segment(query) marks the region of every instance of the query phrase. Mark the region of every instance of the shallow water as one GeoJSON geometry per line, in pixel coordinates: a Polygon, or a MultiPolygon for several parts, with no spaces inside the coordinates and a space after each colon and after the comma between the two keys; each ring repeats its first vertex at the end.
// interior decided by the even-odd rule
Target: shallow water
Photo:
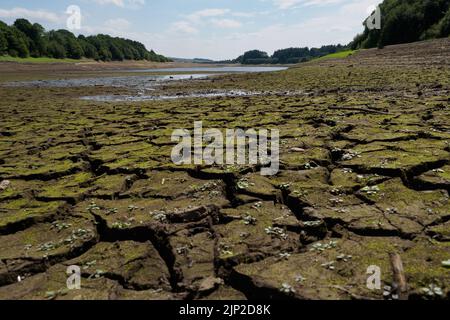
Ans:
{"type": "Polygon", "coordinates": [[[272,67],[250,66],[242,66],[238,67],[234,66],[225,66],[221,67],[203,67],[169,68],[154,69],[136,70],[132,70],[132,72],[191,72],[195,73],[200,72],[228,73],[234,73],[232,72],[241,73],[246,73],[267,72],[282,71],[288,69],[287,67],[272,67]]]}
{"type": "Polygon", "coordinates": [[[12,86],[16,87],[21,86],[30,87],[81,87],[100,86],[117,87],[140,88],[147,89],[157,83],[182,80],[206,78],[213,75],[209,74],[179,74],[177,75],[161,75],[139,76],[109,77],[88,78],[70,79],[43,80],[12,82],[5,84],[7,86],[12,86]]]}
{"type": "Polygon", "coordinates": [[[163,75],[147,75],[143,76],[137,75],[117,77],[104,77],[69,79],[43,80],[11,82],[6,84],[6,86],[23,87],[90,87],[94,86],[117,87],[127,88],[136,90],[136,94],[132,95],[110,95],[90,96],[80,97],[85,100],[111,102],[132,101],[165,100],[187,98],[235,97],[240,96],[252,96],[263,94],[259,92],[247,92],[239,90],[220,91],[212,92],[191,93],[172,95],[151,95],[147,92],[154,90],[157,85],[173,81],[205,79],[214,76],[230,73],[247,73],[272,72],[286,70],[286,67],[272,67],[244,66],[242,67],[202,67],[180,68],[149,69],[147,70],[123,70],[123,72],[163,72],[168,73],[172,72],[175,74],[163,75]],[[184,74],[176,74],[176,73],[187,72],[184,74]]]}

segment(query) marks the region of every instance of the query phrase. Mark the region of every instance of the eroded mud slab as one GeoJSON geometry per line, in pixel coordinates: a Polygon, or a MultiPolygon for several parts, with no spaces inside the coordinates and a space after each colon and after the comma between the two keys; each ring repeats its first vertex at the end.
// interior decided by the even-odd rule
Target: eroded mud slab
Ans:
{"type": "Polygon", "coordinates": [[[53,89],[44,81],[30,87],[1,87],[0,99],[0,299],[386,299],[395,298],[395,293],[385,291],[384,286],[395,287],[389,255],[395,253],[401,257],[408,286],[406,296],[411,299],[450,299],[450,271],[443,262],[450,260],[450,108],[450,68],[442,58],[442,50],[449,56],[447,39],[428,43],[428,50],[421,44],[380,51],[367,50],[349,59],[305,64],[278,73],[232,74],[213,78],[166,82],[147,81],[152,95],[181,97],[185,99],[115,103],[80,100],[84,96],[128,96],[140,90],[141,75],[128,85],[122,80],[104,83],[72,81],[69,85],[53,89]],[[278,129],[280,133],[280,171],[274,176],[262,177],[256,166],[176,166],[171,160],[173,129],[193,130],[194,121],[202,120],[204,128],[278,129]],[[81,290],[66,290],[67,266],[76,265],[81,269],[81,290]],[[366,284],[370,265],[381,268],[381,290],[369,290],[366,284]],[[195,96],[199,93],[244,92],[259,94],[195,96]],[[400,60],[398,50],[407,50],[400,60]]]}

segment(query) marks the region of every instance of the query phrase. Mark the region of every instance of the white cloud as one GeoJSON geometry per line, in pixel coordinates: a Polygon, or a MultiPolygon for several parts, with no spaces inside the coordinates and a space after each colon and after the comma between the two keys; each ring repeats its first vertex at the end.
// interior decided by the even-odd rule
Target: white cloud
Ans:
{"type": "Polygon", "coordinates": [[[131,26],[131,22],[123,18],[119,18],[115,19],[110,19],[106,21],[105,20],[104,26],[107,28],[123,30],[126,30],[130,28],[131,26]]]}
{"type": "Polygon", "coordinates": [[[198,11],[195,12],[187,16],[187,19],[193,22],[201,22],[202,18],[222,16],[226,14],[231,11],[228,9],[217,9],[214,8],[210,9],[206,9],[198,11]]]}
{"type": "Polygon", "coordinates": [[[124,7],[125,5],[124,0],[93,0],[97,3],[103,5],[111,5],[109,4],[115,5],[120,7],[124,7]]]}
{"type": "Polygon", "coordinates": [[[211,22],[214,25],[220,28],[238,28],[242,26],[242,23],[236,20],[228,19],[212,19],[211,22]]]}
{"type": "Polygon", "coordinates": [[[124,8],[124,7],[137,8],[142,6],[145,5],[145,0],[95,0],[93,1],[101,5],[113,5],[124,8]]]}
{"type": "Polygon", "coordinates": [[[12,18],[14,19],[19,18],[23,18],[33,20],[43,21],[53,23],[59,23],[65,20],[65,15],[59,15],[53,12],[48,11],[44,10],[30,10],[25,8],[17,7],[9,10],[7,9],[0,9],[0,18],[12,18]]]}
{"type": "Polygon", "coordinates": [[[177,21],[172,24],[169,30],[169,31],[173,33],[192,34],[198,33],[198,31],[190,22],[184,21],[177,21]]]}
{"type": "Polygon", "coordinates": [[[236,17],[250,18],[255,16],[259,13],[255,12],[232,12],[231,15],[235,17],[236,17]]]}
{"type": "Polygon", "coordinates": [[[293,7],[297,5],[308,6],[321,6],[330,4],[334,4],[343,2],[345,0],[273,0],[274,4],[280,9],[288,9],[293,7]]]}

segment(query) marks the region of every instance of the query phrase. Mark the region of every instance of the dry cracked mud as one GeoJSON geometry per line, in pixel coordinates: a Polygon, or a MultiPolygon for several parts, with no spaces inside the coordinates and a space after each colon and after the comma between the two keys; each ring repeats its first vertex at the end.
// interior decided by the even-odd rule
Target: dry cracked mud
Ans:
{"type": "MultiPolygon", "coordinates": [[[[400,254],[407,283],[407,297],[411,299],[450,299],[450,270],[445,262],[450,260],[450,39],[363,51],[346,59],[306,63],[281,72],[258,74],[236,74],[199,80],[174,82],[154,89],[163,94],[193,93],[208,90],[242,90],[264,92],[259,96],[192,98],[167,101],[123,102],[110,103],[80,100],[80,96],[128,94],[128,88],[98,87],[0,87],[0,299],[388,299],[396,297],[385,286],[395,286],[389,254],[400,254]],[[170,159],[172,130],[180,128],[192,129],[198,119],[208,128],[273,128],[281,131],[281,169],[276,176],[264,177],[252,166],[175,166],[170,159]],[[81,290],[66,290],[67,266],[78,265],[82,271],[81,290]],[[368,266],[380,266],[382,290],[371,290],[367,288],[368,266]]],[[[57,78],[65,75],[38,70],[35,77],[57,78]]],[[[17,79],[26,78],[26,71],[18,70],[17,79]]],[[[9,71],[8,81],[15,75],[9,71]]]]}

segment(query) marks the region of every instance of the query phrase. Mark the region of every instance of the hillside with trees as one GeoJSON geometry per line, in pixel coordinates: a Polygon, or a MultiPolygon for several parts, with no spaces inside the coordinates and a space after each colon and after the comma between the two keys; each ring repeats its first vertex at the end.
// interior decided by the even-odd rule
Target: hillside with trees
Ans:
{"type": "Polygon", "coordinates": [[[32,24],[27,19],[18,19],[10,26],[0,20],[0,55],[6,55],[23,58],[32,57],[48,57],[58,59],[68,58],[75,59],[87,58],[102,61],[145,60],[159,62],[166,62],[171,60],[161,55],[157,54],[152,50],[148,51],[142,43],[135,41],[101,34],[87,37],[80,35],[77,37],[69,31],[65,30],[52,30],[47,32],[40,24],[36,23],[32,24]]]}
{"type": "Polygon", "coordinates": [[[329,45],[318,48],[310,48],[306,47],[302,48],[288,48],[275,51],[271,57],[266,52],[257,50],[252,50],[245,53],[241,56],[230,62],[234,63],[251,64],[293,64],[301,62],[305,62],[315,58],[321,57],[330,54],[348,49],[344,46],[340,45],[329,45]]]}
{"type": "Polygon", "coordinates": [[[356,36],[350,45],[352,49],[382,47],[389,45],[413,42],[423,40],[446,37],[450,36],[450,0],[385,0],[380,6],[382,21],[381,26],[381,30],[374,29],[370,31],[366,26],[363,33],[356,36]]]}

